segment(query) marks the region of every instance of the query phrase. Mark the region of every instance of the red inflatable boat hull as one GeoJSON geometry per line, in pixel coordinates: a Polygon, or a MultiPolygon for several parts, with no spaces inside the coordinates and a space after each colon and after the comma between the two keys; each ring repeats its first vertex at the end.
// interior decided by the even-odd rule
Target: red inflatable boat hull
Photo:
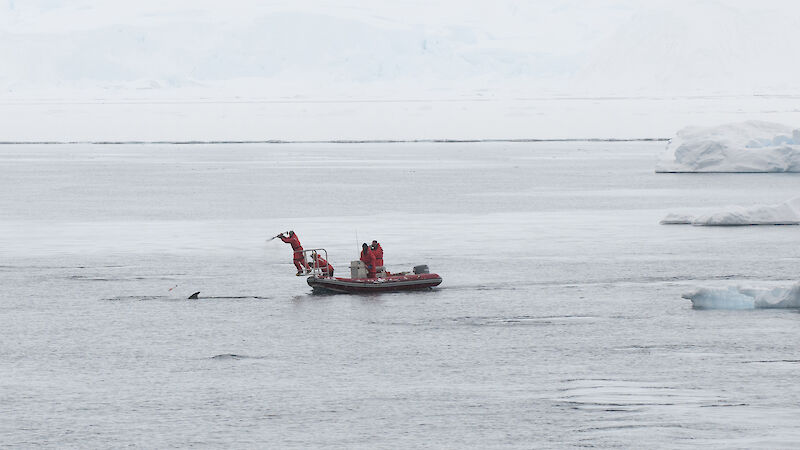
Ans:
{"type": "Polygon", "coordinates": [[[310,276],[306,282],[313,288],[314,292],[331,293],[351,293],[355,294],[388,292],[429,289],[441,284],[442,278],[437,274],[411,274],[405,275],[391,276],[383,278],[360,278],[356,279],[348,278],[324,277],[310,276]]]}

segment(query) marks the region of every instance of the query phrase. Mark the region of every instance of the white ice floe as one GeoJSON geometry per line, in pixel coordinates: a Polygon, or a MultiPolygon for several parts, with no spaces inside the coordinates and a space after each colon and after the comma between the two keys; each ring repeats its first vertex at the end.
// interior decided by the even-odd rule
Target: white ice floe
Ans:
{"type": "Polygon", "coordinates": [[[696,217],[690,214],[678,213],[668,213],[659,223],[663,225],[682,224],[692,224],[695,218],[696,217]]]}
{"type": "Polygon", "coordinates": [[[800,225],[800,197],[798,197],[777,205],[756,205],[748,207],[738,206],[732,206],[705,214],[695,216],[690,214],[678,213],[670,213],[661,220],[660,224],[688,224],[700,226],[734,226],[757,225],[800,225]]]}
{"type": "Polygon", "coordinates": [[[759,121],[747,121],[747,122],[727,124],[713,127],[689,127],[679,130],[668,144],[665,152],[656,166],[656,172],[800,172],[800,130],[781,124],[759,121]]]}
{"type": "Polygon", "coordinates": [[[756,309],[779,308],[800,308],[800,282],[791,287],[767,289],[734,287],[722,288],[701,288],[691,293],[683,294],[683,298],[691,300],[694,308],[703,309],[756,309]]]}

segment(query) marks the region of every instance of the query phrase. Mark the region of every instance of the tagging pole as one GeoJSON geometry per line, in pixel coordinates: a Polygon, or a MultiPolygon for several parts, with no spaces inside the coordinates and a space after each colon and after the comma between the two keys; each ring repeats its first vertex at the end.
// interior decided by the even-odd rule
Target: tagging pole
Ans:
{"type": "MultiPolygon", "coordinates": [[[[275,236],[274,236],[267,240],[267,242],[269,242],[277,238],[279,236],[277,235],[275,236]]],[[[288,234],[288,230],[287,232],[283,232],[279,234],[288,234]]]]}

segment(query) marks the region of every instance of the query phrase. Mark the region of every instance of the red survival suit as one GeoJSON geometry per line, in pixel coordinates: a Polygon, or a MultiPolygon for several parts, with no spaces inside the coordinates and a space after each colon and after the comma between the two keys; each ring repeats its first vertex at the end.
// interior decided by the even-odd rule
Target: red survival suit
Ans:
{"type": "Polygon", "coordinates": [[[368,273],[368,278],[375,278],[376,274],[376,267],[375,263],[376,263],[375,257],[372,251],[368,248],[365,250],[362,249],[360,260],[365,263],[368,273]]]}
{"type": "Polygon", "coordinates": [[[299,274],[304,271],[304,267],[307,271],[309,268],[307,264],[303,255],[303,248],[300,243],[299,239],[295,233],[291,233],[288,238],[282,235],[279,235],[280,239],[285,243],[289,243],[293,250],[293,262],[297,269],[299,274]]]}
{"type": "Polygon", "coordinates": [[[376,243],[374,248],[370,247],[371,251],[375,258],[375,266],[378,267],[384,266],[383,255],[383,250],[380,244],[376,243]]]}
{"type": "Polygon", "coordinates": [[[333,276],[334,270],[333,266],[329,264],[326,260],[317,254],[318,255],[314,255],[316,266],[322,271],[323,275],[333,276]]]}

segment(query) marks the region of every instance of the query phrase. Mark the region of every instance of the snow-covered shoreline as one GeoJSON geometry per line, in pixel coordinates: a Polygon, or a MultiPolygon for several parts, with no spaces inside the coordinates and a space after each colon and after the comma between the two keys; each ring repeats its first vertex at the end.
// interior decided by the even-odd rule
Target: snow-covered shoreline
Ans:
{"type": "Polygon", "coordinates": [[[528,98],[501,95],[481,98],[465,92],[439,93],[439,98],[431,93],[398,92],[393,97],[362,96],[308,97],[293,99],[280,98],[238,98],[220,93],[201,100],[189,98],[190,91],[173,95],[165,90],[132,100],[124,96],[99,96],[90,101],[78,98],[39,100],[17,98],[0,101],[0,123],[4,123],[0,141],[258,141],[275,140],[298,141],[359,140],[474,139],[641,139],[665,138],[687,122],[704,123],[723,121],[738,109],[752,116],[800,124],[800,111],[794,98],[789,95],[770,98],[746,96],[599,98],[558,97],[528,98]]]}
{"type": "Polygon", "coordinates": [[[0,76],[0,141],[341,140],[488,139],[622,139],[667,138],[687,123],[706,125],[742,117],[799,124],[797,58],[790,58],[799,29],[784,9],[767,10],[748,1],[735,5],[684,0],[651,2],[615,0],[566,4],[562,1],[521,2],[510,0],[496,2],[418,1],[366,2],[356,0],[275,2],[244,0],[222,4],[208,0],[142,1],[129,4],[78,0],[37,2],[10,1],[0,7],[0,57],[4,63],[0,76]],[[780,60],[781,70],[763,70],[780,60]]]}

